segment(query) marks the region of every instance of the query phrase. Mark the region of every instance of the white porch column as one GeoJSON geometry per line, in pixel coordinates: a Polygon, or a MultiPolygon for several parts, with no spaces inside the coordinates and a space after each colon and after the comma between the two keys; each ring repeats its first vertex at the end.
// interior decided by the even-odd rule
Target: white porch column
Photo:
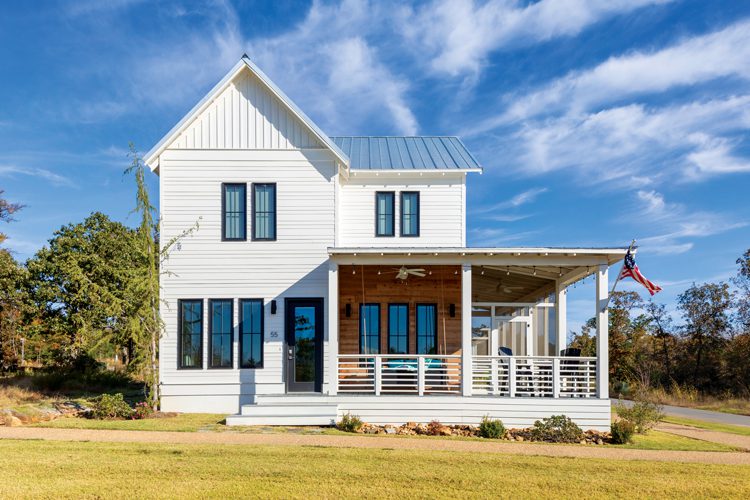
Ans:
{"type": "Polygon", "coordinates": [[[609,390],[608,386],[609,382],[608,369],[609,362],[608,343],[608,310],[607,306],[608,294],[608,265],[600,265],[596,275],[596,321],[597,343],[597,361],[596,365],[598,397],[601,399],[605,399],[609,398],[609,390]]]}
{"type": "Polygon", "coordinates": [[[461,283],[462,303],[461,301],[462,363],[462,396],[471,396],[472,392],[472,308],[472,268],[471,264],[463,264],[461,274],[462,278],[461,283]]]}
{"type": "Polygon", "coordinates": [[[555,313],[556,321],[555,325],[556,337],[556,346],[557,352],[553,354],[558,357],[561,351],[567,347],[567,289],[559,280],[556,282],[555,295],[555,313]]]}
{"type": "Polygon", "coordinates": [[[339,331],[339,287],[338,264],[329,260],[328,285],[328,373],[329,378],[328,391],[328,395],[336,395],[338,388],[338,349],[339,331]]]}

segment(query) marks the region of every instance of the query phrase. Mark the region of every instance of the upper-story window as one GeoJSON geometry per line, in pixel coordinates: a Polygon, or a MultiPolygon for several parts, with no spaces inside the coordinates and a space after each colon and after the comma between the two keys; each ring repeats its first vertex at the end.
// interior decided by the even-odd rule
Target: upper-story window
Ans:
{"type": "Polygon", "coordinates": [[[395,216],[395,196],[394,192],[376,192],[376,236],[394,236],[395,216]]]}
{"type": "Polygon", "coordinates": [[[226,183],[222,185],[222,239],[230,241],[246,241],[246,184],[226,183]]]}
{"type": "Polygon", "coordinates": [[[253,184],[253,213],[252,217],[253,221],[253,240],[261,240],[271,241],[276,240],[276,184],[267,183],[261,184],[253,184]]]}
{"type": "Polygon", "coordinates": [[[419,192],[401,192],[401,236],[415,237],[419,236],[419,219],[420,215],[419,200],[419,192]]]}

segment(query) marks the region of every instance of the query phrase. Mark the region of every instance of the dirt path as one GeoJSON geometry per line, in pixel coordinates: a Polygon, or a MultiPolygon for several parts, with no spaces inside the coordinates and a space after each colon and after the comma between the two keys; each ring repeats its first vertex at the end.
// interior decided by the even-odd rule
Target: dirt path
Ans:
{"type": "Polygon", "coordinates": [[[722,444],[744,449],[750,451],[750,436],[746,436],[697,428],[675,424],[667,423],[661,423],[655,428],[658,430],[678,435],[701,440],[711,442],[722,444]]]}
{"type": "Polygon", "coordinates": [[[377,437],[310,435],[205,433],[97,430],[15,427],[0,427],[0,439],[39,439],[43,440],[188,444],[314,446],[403,449],[502,453],[559,457],[589,458],[625,460],[644,460],[674,462],[689,462],[740,465],[750,465],[750,453],[726,452],[655,451],[651,450],[617,449],[608,447],[555,445],[516,443],[377,437]]]}

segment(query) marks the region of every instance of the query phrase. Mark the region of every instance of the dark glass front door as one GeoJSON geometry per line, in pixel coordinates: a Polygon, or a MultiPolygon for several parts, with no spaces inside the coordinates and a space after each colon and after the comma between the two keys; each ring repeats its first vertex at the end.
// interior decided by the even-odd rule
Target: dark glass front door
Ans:
{"type": "Polygon", "coordinates": [[[286,341],[286,382],[287,392],[320,392],[322,384],[323,324],[323,299],[286,299],[285,337],[286,341]]]}

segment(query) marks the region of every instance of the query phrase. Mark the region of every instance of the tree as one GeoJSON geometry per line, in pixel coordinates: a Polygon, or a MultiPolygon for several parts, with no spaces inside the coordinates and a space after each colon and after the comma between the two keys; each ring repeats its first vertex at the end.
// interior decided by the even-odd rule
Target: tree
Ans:
{"type": "Polygon", "coordinates": [[[750,248],[735,262],[739,265],[738,273],[732,282],[738,287],[737,308],[737,312],[739,321],[745,333],[750,333],[750,248]]]}
{"type": "Polygon", "coordinates": [[[661,365],[663,367],[665,380],[663,382],[668,383],[672,378],[672,345],[675,339],[673,333],[672,319],[667,312],[664,304],[658,304],[650,300],[646,306],[646,311],[649,324],[654,340],[661,345],[653,350],[660,351],[661,365]]]}
{"type": "MultiPolygon", "coordinates": [[[[5,222],[10,222],[14,220],[12,216],[24,206],[14,203],[9,202],[3,198],[4,190],[0,190],[0,221],[5,222]]],[[[0,232],[0,245],[5,241],[7,237],[4,233],[0,232]]]]}
{"type": "Polygon", "coordinates": [[[596,318],[590,318],[581,328],[581,333],[573,333],[573,336],[569,345],[570,348],[576,348],[581,350],[581,356],[588,357],[596,357],[596,335],[591,333],[596,331],[596,318]]]}

